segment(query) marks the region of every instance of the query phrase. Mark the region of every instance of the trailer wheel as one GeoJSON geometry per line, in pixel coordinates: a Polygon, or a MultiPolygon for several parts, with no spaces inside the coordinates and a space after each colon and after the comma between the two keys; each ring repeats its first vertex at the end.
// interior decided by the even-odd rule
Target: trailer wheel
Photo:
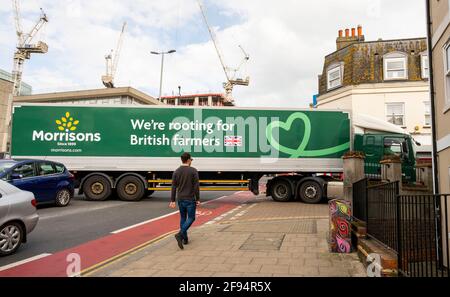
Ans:
{"type": "Polygon", "coordinates": [[[292,199],[292,191],[290,183],[284,180],[279,180],[274,182],[273,182],[271,186],[271,192],[270,192],[272,199],[278,202],[286,202],[292,199]]]}
{"type": "Polygon", "coordinates": [[[88,178],[84,183],[83,187],[83,191],[87,199],[94,201],[103,201],[109,198],[112,192],[111,185],[108,179],[103,176],[99,175],[95,175],[88,178]]]}
{"type": "Polygon", "coordinates": [[[304,182],[300,185],[298,193],[300,198],[302,202],[310,204],[316,204],[322,201],[323,197],[323,191],[322,186],[318,183],[314,181],[308,181],[304,182]]]}
{"type": "Polygon", "coordinates": [[[141,200],[144,196],[145,192],[145,188],[143,183],[142,182],[138,177],[134,176],[126,176],[120,180],[116,187],[117,193],[120,199],[124,201],[137,201],[141,200]]]}

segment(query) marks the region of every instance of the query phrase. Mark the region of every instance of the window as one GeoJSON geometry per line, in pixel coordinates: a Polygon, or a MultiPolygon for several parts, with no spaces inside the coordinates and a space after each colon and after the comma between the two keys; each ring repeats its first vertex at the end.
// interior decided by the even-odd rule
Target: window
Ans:
{"type": "Polygon", "coordinates": [[[387,121],[396,125],[403,126],[404,126],[404,103],[387,103],[386,106],[387,121]]]}
{"type": "Polygon", "coordinates": [[[424,125],[427,126],[431,126],[431,103],[429,102],[425,102],[425,120],[424,125]]]}
{"type": "Polygon", "coordinates": [[[37,167],[38,171],[38,175],[40,176],[51,175],[56,173],[56,171],[52,164],[50,163],[44,162],[40,162],[37,167]]]}
{"type": "Polygon", "coordinates": [[[428,79],[429,77],[429,62],[428,55],[426,54],[422,54],[421,57],[421,75],[423,79],[428,79]]]}
{"type": "Polygon", "coordinates": [[[61,174],[59,173],[64,173],[65,171],[65,167],[63,165],[59,164],[55,164],[56,172],[56,173],[61,174]]]}
{"type": "Polygon", "coordinates": [[[384,80],[388,80],[407,79],[407,58],[406,54],[400,53],[391,53],[384,56],[384,80]]]}
{"type": "Polygon", "coordinates": [[[34,172],[34,168],[33,163],[29,163],[27,164],[21,165],[14,169],[13,172],[14,175],[18,175],[22,176],[22,178],[32,177],[35,176],[34,172]]]}
{"type": "Polygon", "coordinates": [[[335,65],[333,68],[333,66],[328,70],[327,77],[327,88],[328,90],[336,88],[341,86],[342,84],[342,65],[335,65]]]}
{"type": "Polygon", "coordinates": [[[385,138],[384,143],[384,155],[388,156],[391,155],[402,156],[404,152],[406,155],[408,152],[407,146],[405,141],[404,139],[396,138],[385,138]]]}
{"type": "Polygon", "coordinates": [[[445,55],[446,59],[445,63],[446,67],[445,72],[445,78],[446,94],[445,98],[447,107],[449,104],[450,106],[450,93],[449,95],[450,89],[450,45],[447,45],[445,48],[445,55]]]}

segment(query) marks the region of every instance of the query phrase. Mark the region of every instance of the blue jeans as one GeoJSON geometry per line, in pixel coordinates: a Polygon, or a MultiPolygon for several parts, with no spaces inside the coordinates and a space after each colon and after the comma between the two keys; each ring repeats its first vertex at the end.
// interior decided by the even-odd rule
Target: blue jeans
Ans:
{"type": "Polygon", "coordinates": [[[178,203],[180,214],[180,232],[183,238],[187,240],[188,238],[187,232],[188,230],[194,222],[196,218],[196,201],[192,200],[179,200],[178,203]]]}

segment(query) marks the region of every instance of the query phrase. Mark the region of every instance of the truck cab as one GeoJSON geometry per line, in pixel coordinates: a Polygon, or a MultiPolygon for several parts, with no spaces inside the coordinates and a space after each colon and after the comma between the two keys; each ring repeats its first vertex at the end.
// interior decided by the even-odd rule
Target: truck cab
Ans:
{"type": "Polygon", "coordinates": [[[389,133],[369,133],[365,134],[355,134],[354,149],[356,151],[364,152],[366,157],[365,162],[366,166],[365,167],[366,174],[376,177],[378,174],[381,178],[381,167],[377,166],[384,156],[389,156],[393,155],[399,157],[402,162],[402,170],[405,181],[411,182],[415,181],[416,177],[415,167],[416,163],[416,155],[415,142],[410,135],[389,133]]]}

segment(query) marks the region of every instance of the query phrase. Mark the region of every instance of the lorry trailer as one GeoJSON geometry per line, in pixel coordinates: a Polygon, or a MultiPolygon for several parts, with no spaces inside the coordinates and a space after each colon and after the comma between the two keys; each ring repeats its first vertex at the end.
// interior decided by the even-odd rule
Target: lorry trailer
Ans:
{"type": "Polygon", "coordinates": [[[156,191],[170,191],[172,173],[180,164],[180,155],[184,152],[190,152],[194,159],[194,165],[199,171],[202,190],[232,191],[247,190],[259,195],[259,180],[266,175],[273,176],[267,183],[267,195],[278,201],[301,200],[307,203],[317,203],[326,197],[335,198],[337,188],[342,188],[342,183],[323,173],[338,174],[343,172],[343,157],[350,149],[365,152],[370,163],[380,161],[387,147],[402,157],[405,166],[415,165],[414,142],[411,136],[395,125],[362,116],[354,117],[349,111],[282,108],[194,107],[152,106],[99,106],[56,104],[16,104],[13,111],[12,124],[12,158],[23,159],[43,159],[63,163],[75,176],[79,192],[92,200],[107,200],[115,191],[120,199],[127,201],[138,201],[156,191]]]}

